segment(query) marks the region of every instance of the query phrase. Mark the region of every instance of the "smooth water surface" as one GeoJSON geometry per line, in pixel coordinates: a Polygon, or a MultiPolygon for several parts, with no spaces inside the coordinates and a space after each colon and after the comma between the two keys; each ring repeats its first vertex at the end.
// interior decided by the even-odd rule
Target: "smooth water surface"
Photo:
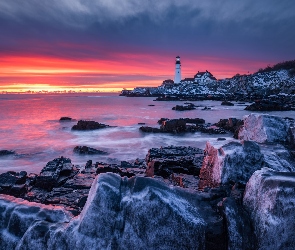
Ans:
{"type": "MultiPolygon", "coordinates": [[[[195,110],[189,111],[174,111],[171,107],[185,102],[154,102],[152,98],[141,97],[135,98],[121,97],[116,94],[96,94],[24,95],[14,95],[10,94],[0,95],[0,149],[14,150],[16,155],[0,157],[0,172],[25,170],[28,172],[39,173],[47,162],[57,157],[62,156],[70,158],[73,164],[84,165],[87,160],[110,162],[118,163],[122,160],[134,160],[138,158],[144,158],[150,148],[172,145],[189,146],[204,148],[206,140],[215,139],[221,135],[211,135],[199,133],[192,133],[184,135],[158,134],[147,134],[140,132],[138,123],[145,123],[149,126],[160,126],[156,123],[161,117],[172,118],[188,117],[193,118],[202,118],[211,123],[216,123],[219,119],[232,117],[241,118],[250,112],[243,110],[245,106],[236,104],[235,106],[221,106],[219,101],[206,101],[192,102],[196,105],[202,106],[195,110]],[[71,128],[79,119],[95,120],[115,127],[91,131],[72,131],[71,128]],[[78,145],[84,145],[107,151],[108,155],[82,156],[74,154],[72,149],[78,145]],[[61,116],[69,116],[77,121],[63,122],[58,121],[61,116]],[[211,107],[211,110],[201,110],[204,106],[211,107]],[[152,104],[156,106],[147,106],[152,104]]],[[[283,116],[294,117],[293,112],[272,112],[272,114],[283,116]]]]}

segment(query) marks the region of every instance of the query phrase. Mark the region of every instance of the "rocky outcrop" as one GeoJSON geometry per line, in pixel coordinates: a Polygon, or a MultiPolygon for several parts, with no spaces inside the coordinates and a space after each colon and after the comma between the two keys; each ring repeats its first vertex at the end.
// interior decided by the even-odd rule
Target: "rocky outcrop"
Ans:
{"type": "Polygon", "coordinates": [[[230,142],[224,145],[220,144],[220,142],[207,142],[205,149],[205,156],[202,167],[200,171],[200,182],[199,184],[200,188],[211,187],[215,187],[226,184],[239,182],[245,184],[256,170],[263,167],[263,155],[261,154],[259,146],[255,142],[245,141],[243,144],[238,142],[230,142]]]}
{"type": "Polygon", "coordinates": [[[70,121],[74,120],[70,117],[68,117],[64,116],[66,117],[62,117],[58,120],[61,121],[70,121]]]}
{"type": "Polygon", "coordinates": [[[244,117],[244,125],[239,132],[238,136],[240,140],[250,140],[255,141],[259,143],[266,143],[283,142],[287,142],[288,129],[289,127],[286,121],[280,117],[268,115],[252,114],[244,117]]]}
{"type": "Polygon", "coordinates": [[[26,186],[27,172],[25,171],[18,172],[10,171],[0,175],[0,193],[9,194],[19,197],[20,196],[26,192],[26,186]]]}
{"type": "Polygon", "coordinates": [[[96,149],[86,146],[76,146],[73,150],[74,153],[85,155],[93,155],[97,154],[104,155],[108,154],[107,152],[100,150],[96,149]]]}
{"type": "Polygon", "coordinates": [[[246,184],[254,172],[264,167],[268,167],[278,171],[282,171],[286,172],[295,171],[295,167],[294,160],[290,153],[282,146],[269,146],[266,148],[261,149],[258,144],[252,141],[234,142],[230,142],[226,144],[223,144],[219,141],[206,142],[205,155],[201,170],[200,171],[200,179],[199,186],[200,188],[211,187],[219,187],[217,186],[233,183],[239,183],[246,184]]]}
{"type": "Polygon", "coordinates": [[[203,159],[203,150],[198,148],[190,147],[184,147],[168,146],[170,147],[158,148],[153,148],[149,150],[146,156],[146,161],[147,167],[146,174],[151,177],[155,175],[161,176],[167,179],[170,175],[180,173],[194,175],[199,175],[200,169],[203,159]]]}
{"type": "Polygon", "coordinates": [[[9,150],[0,150],[0,156],[12,155],[15,154],[15,151],[9,150]]]}
{"type": "Polygon", "coordinates": [[[72,127],[72,130],[94,130],[98,129],[105,128],[109,127],[109,125],[107,125],[93,121],[79,120],[77,124],[72,127]]]}
{"type": "Polygon", "coordinates": [[[194,105],[192,104],[188,104],[190,105],[176,105],[176,106],[172,108],[172,110],[181,111],[193,110],[196,109],[194,105]]]}
{"type": "Polygon", "coordinates": [[[211,134],[224,134],[227,132],[224,130],[216,126],[212,126],[211,124],[205,124],[205,120],[204,119],[196,118],[185,118],[173,119],[161,118],[157,123],[161,124],[160,128],[149,127],[147,126],[143,126],[139,128],[142,132],[157,133],[186,133],[199,132],[211,134]]]}
{"type": "Polygon", "coordinates": [[[295,223],[294,219],[295,187],[295,174],[287,172],[276,172],[266,168],[264,168],[254,173],[247,184],[243,201],[243,205],[247,209],[254,227],[254,231],[257,241],[257,249],[295,249],[295,223]]]}
{"type": "Polygon", "coordinates": [[[166,186],[161,182],[148,178],[139,177],[128,179],[122,179],[116,174],[102,174],[97,177],[92,186],[85,206],[81,214],[73,219],[63,209],[27,203],[21,200],[17,200],[1,195],[0,200],[1,211],[0,216],[0,239],[1,249],[114,249],[179,249],[179,247],[187,249],[226,249],[225,238],[222,221],[205,198],[200,194],[194,194],[166,186]]]}
{"type": "Polygon", "coordinates": [[[225,221],[227,234],[228,238],[228,243],[227,250],[248,249],[256,249],[255,244],[255,236],[252,227],[251,221],[247,213],[244,209],[241,203],[242,193],[238,201],[233,197],[228,197],[223,200],[220,204],[225,221]]]}
{"type": "Polygon", "coordinates": [[[214,125],[218,127],[219,127],[227,131],[229,131],[233,133],[234,135],[232,136],[236,139],[238,139],[238,134],[244,123],[244,121],[236,118],[229,118],[227,119],[219,119],[221,120],[214,125]]]}
{"type": "Polygon", "coordinates": [[[286,111],[291,110],[291,106],[288,105],[283,103],[273,101],[265,100],[258,100],[260,101],[256,101],[252,104],[246,107],[245,110],[254,111],[286,111]]]}
{"type": "Polygon", "coordinates": [[[35,186],[40,188],[45,189],[50,191],[54,187],[60,186],[61,184],[66,182],[66,180],[72,177],[78,173],[78,170],[71,164],[71,160],[67,158],[61,157],[62,158],[57,158],[52,161],[48,162],[45,167],[41,170],[40,175],[36,177],[36,182],[35,186]]]}
{"type": "Polygon", "coordinates": [[[0,249],[6,250],[13,249],[48,249],[45,243],[47,241],[53,241],[53,239],[45,236],[44,230],[50,225],[55,228],[69,222],[73,217],[61,207],[45,205],[32,202],[28,202],[22,199],[6,195],[0,194],[0,249]],[[34,234],[34,235],[30,234],[33,226],[34,227],[38,226],[39,231],[34,234]],[[28,240],[28,233],[32,237],[28,240]],[[45,227],[41,226],[45,224],[45,227]]]}

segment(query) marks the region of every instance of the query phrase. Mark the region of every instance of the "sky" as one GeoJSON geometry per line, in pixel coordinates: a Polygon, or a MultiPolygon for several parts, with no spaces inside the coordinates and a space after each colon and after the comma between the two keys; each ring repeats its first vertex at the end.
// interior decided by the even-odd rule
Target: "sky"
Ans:
{"type": "Polygon", "coordinates": [[[175,57],[180,55],[182,67],[182,77],[192,77],[199,71],[209,70],[218,80],[238,74],[255,73],[260,68],[280,62],[295,59],[295,0],[247,0],[243,1],[231,0],[160,0],[50,0],[46,1],[34,0],[0,0],[0,91],[54,90],[115,91],[125,88],[129,89],[138,86],[159,86],[163,80],[174,77],[175,57]]]}

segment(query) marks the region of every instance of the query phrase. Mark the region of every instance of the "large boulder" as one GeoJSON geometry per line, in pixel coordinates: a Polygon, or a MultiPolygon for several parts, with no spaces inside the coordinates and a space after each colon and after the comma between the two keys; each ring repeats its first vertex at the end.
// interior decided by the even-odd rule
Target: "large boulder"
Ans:
{"type": "Polygon", "coordinates": [[[235,134],[234,135],[233,137],[236,139],[238,139],[238,135],[239,131],[243,125],[244,124],[243,120],[242,120],[235,118],[229,118],[227,119],[221,119],[215,124],[216,126],[228,131],[229,131],[235,134]]]}
{"type": "Polygon", "coordinates": [[[225,219],[226,226],[228,239],[228,243],[227,250],[248,249],[255,249],[255,239],[250,219],[247,212],[243,209],[242,205],[238,202],[232,197],[227,197],[221,202],[223,215],[225,219]]]}
{"type": "Polygon", "coordinates": [[[259,146],[254,142],[249,141],[245,141],[242,143],[232,141],[224,145],[219,142],[207,142],[205,149],[205,155],[202,167],[200,173],[200,182],[199,184],[200,188],[211,187],[216,187],[225,184],[233,183],[237,182],[245,184],[256,170],[261,168],[263,165],[263,155],[261,154],[259,146]]]}
{"type": "Polygon", "coordinates": [[[67,179],[74,176],[78,172],[74,167],[71,162],[72,161],[68,158],[60,157],[61,158],[57,158],[52,161],[48,162],[45,167],[41,170],[40,175],[36,177],[36,182],[35,186],[41,188],[48,190],[50,190],[54,187],[56,187],[66,182],[67,179]]]}
{"type": "Polygon", "coordinates": [[[126,249],[167,249],[171,250],[180,248],[187,249],[226,249],[225,236],[222,219],[202,194],[186,192],[178,188],[172,188],[159,181],[149,178],[139,177],[127,179],[115,174],[108,173],[97,176],[92,186],[85,206],[81,214],[68,222],[69,216],[62,210],[54,208],[50,215],[44,206],[41,207],[45,209],[42,214],[40,207],[27,203],[20,207],[14,200],[1,206],[0,201],[0,238],[1,249],[126,249]],[[12,220],[12,214],[18,207],[16,219],[12,220]],[[27,221],[22,220],[28,217],[27,221]]]}
{"type": "Polygon", "coordinates": [[[186,129],[186,120],[184,119],[170,119],[172,120],[167,120],[162,122],[162,124],[160,128],[163,132],[170,132],[175,133],[184,132],[186,129]]]}
{"type": "Polygon", "coordinates": [[[211,187],[216,187],[224,184],[237,183],[235,182],[246,184],[249,179],[254,172],[264,167],[268,167],[277,171],[282,171],[286,172],[295,171],[295,166],[294,159],[290,153],[283,146],[277,145],[268,145],[261,147],[255,142],[251,141],[235,142],[235,141],[224,144],[220,141],[207,141],[205,149],[205,155],[202,167],[200,171],[200,180],[199,184],[200,188],[211,187]]]}
{"type": "Polygon", "coordinates": [[[198,175],[200,171],[201,166],[203,159],[203,150],[196,148],[192,147],[176,146],[170,146],[166,147],[158,148],[153,148],[149,149],[148,153],[146,156],[146,160],[147,168],[146,172],[147,176],[151,177],[155,175],[161,176],[165,178],[169,177],[172,173],[181,173],[194,175],[198,175]]]}
{"type": "Polygon", "coordinates": [[[28,202],[22,199],[6,195],[0,195],[0,249],[6,250],[13,249],[43,249],[38,247],[38,245],[28,244],[25,248],[21,248],[24,246],[16,245],[21,241],[24,236],[30,229],[30,227],[36,223],[36,221],[42,221],[50,223],[62,223],[69,222],[72,216],[60,207],[56,207],[45,205],[40,204],[32,202],[28,203],[28,202]]]}
{"type": "Polygon", "coordinates": [[[240,140],[251,140],[260,143],[286,142],[289,128],[288,124],[285,120],[280,117],[262,114],[251,114],[244,117],[244,125],[240,131],[238,136],[240,140]]]}
{"type": "Polygon", "coordinates": [[[257,241],[257,249],[295,249],[295,212],[294,208],[295,200],[295,173],[285,172],[277,172],[267,168],[264,168],[254,173],[247,184],[243,201],[243,205],[247,209],[254,227],[254,231],[257,241]]]}
{"type": "Polygon", "coordinates": [[[0,174],[0,193],[6,194],[10,194],[15,196],[19,196],[23,195],[26,191],[26,184],[27,172],[25,171],[18,172],[10,171],[5,173],[0,174]]]}

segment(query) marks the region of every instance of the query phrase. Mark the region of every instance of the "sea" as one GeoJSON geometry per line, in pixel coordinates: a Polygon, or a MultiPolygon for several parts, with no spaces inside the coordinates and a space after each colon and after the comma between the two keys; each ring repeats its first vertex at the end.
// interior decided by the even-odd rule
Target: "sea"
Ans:
{"type": "MultiPolygon", "coordinates": [[[[215,140],[219,137],[224,137],[228,140],[232,139],[232,134],[220,135],[213,135],[201,133],[173,134],[144,133],[139,130],[141,125],[137,123],[144,123],[148,126],[160,127],[157,122],[160,118],[203,118],[208,123],[215,123],[224,118],[242,118],[252,112],[243,110],[250,103],[243,103],[233,102],[235,106],[222,106],[220,101],[193,101],[199,108],[188,111],[175,111],[171,109],[176,105],[183,105],[184,101],[175,101],[171,102],[155,101],[153,97],[128,97],[120,96],[116,93],[79,93],[75,94],[0,94],[0,149],[13,150],[16,154],[0,157],[0,173],[8,171],[20,171],[24,170],[30,173],[39,173],[47,162],[61,156],[70,158],[73,164],[83,166],[87,161],[113,163],[120,164],[121,161],[132,161],[138,158],[144,159],[150,148],[166,147],[171,145],[199,147],[203,149],[208,140],[215,140]],[[113,127],[90,131],[74,131],[70,128],[80,120],[93,120],[113,127]],[[87,146],[101,150],[106,151],[108,155],[78,155],[73,152],[74,146],[87,146]],[[74,121],[58,121],[63,116],[72,117],[74,121]],[[204,111],[204,107],[211,108],[204,111]]],[[[270,114],[295,118],[294,111],[270,112],[270,114]]]]}

